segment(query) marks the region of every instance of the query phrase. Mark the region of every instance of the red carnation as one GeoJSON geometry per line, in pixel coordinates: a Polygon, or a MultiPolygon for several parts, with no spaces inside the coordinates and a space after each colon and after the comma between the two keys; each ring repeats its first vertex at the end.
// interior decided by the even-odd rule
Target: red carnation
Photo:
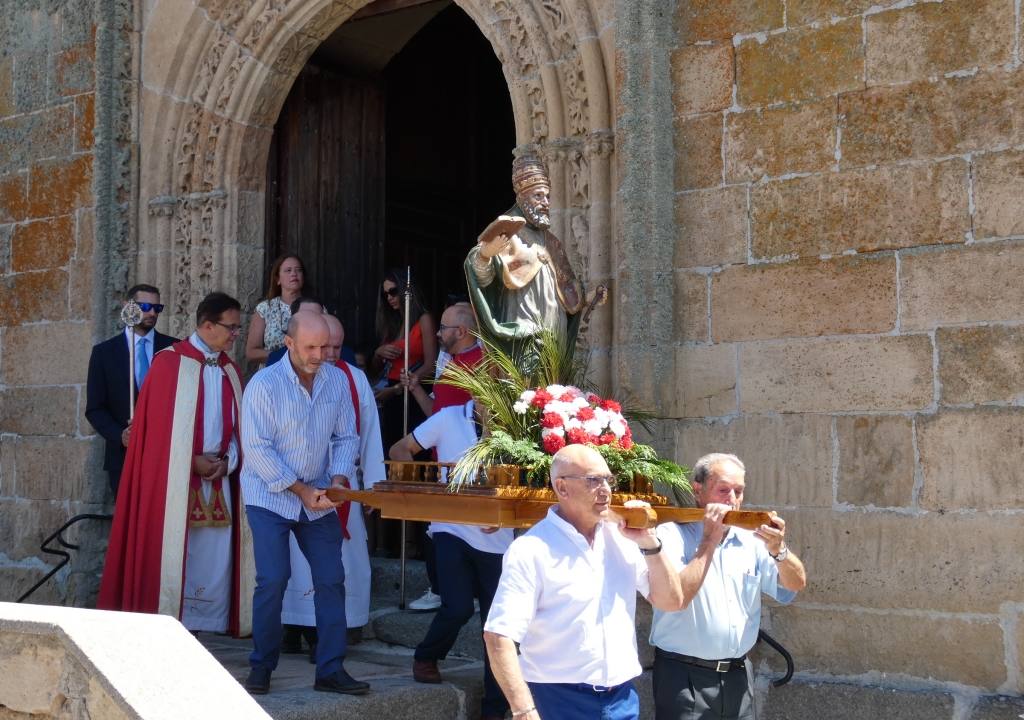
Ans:
{"type": "Polygon", "coordinates": [[[628,435],[624,435],[619,441],[619,445],[623,450],[627,450],[631,449],[634,444],[632,440],[628,435]]]}
{"type": "Polygon", "coordinates": [[[588,393],[586,396],[587,401],[592,405],[599,405],[602,403],[602,399],[597,395],[593,393],[588,393]]]}
{"type": "Polygon", "coordinates": [[[598,437],[597,442],[598,445],[606,445],[614,443],[616,440],[616,436],[612,433],[608,432],[603,434],[598,437]]]}
{"type": "Polygon", "coordinates": [[[576,413],[576,417],[581,421],[588,421],[594,419],[595,414],[593,408],[588,406],[578,409],[576,413]]]}
{"type": "Polygon", "coordinates": [[[600,406],[604,409],[608,411],[617,413],[621,412],[621,405],[617,402],[613,400],[608,399],[601,401],[600,406]]]}
{"type": "Polygon", "coordinates": [[[546,428],[555,428],[563,426],[563,420],[560,414],[553,412],[546,412],[542,414],[541,423],[541,427],[546,428]]]}
{"type": "Polygon", "coordinates": [[[555,433],[549,433],[543,440],[543,445],[545,452],[552,455],[562,448],[566,445],[565,440],[559,435],[555,433]]]}
{"type": "Polygon", "coordinates": [[[595,440],[594,436],[588,433],[582,428],[573,428],[568,430],[567,435],[569,444],[584,444],[593,443],[595,440]]]}
{"type": "Polygon", "coordinates": [[[535,394],[531,402],[532,405],[538,408],[542,409],[553,399],[552,395],[543,389],[538,389],[535,394]]]}
{"type": "Polygon", "coordinates": [[[565,391],[558,399],[562,402],[569,403],[574,402],[575,396],[571,391],[565,391]]]}

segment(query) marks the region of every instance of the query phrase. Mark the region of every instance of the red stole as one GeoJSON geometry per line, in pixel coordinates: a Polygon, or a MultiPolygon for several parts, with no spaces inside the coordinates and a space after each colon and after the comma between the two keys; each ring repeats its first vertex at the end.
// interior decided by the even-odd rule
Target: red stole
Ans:
{"type": "MultiPolygon", "coordinates": [[[[360,426],[360,416],[359,397],[353,374],[347,363],[343,360],[338,360],[336,366],[343,370],[346,375],[348,382],[355,416],[356,432],[358,437],[361,431],[360,426]]],[[[344,540],[351,539],[347,527],[351,506],[351,501],[345,501],[337,510],[341,526],[344,540]]],[[[346,481],[345,487],[351,487],[350,483],[346,481]]],[[[361,449],[361,436],[360,438],[360,451],[361,449]]]]}

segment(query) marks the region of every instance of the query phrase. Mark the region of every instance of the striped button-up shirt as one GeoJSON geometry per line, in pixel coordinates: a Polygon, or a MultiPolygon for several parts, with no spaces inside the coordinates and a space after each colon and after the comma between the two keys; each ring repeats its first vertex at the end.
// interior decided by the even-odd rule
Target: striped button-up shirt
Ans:
{"type": "MultiPolygon", "coordinates": [[[[242,431],[243,461],[241,483],[245,503],[266,509],[296,521],[304,507],[300,498],[286,489],[298,480],[319,489],[329,487],[333,475],[342,475],[350,479],[354,477],[359,446],[352,401],[344,372],[334,366],[322,365],[314,379],[312,396],[303,388],[288,357],[256,373],[250,381],[243,395],[242,431]]],[[[335,510],[312,511],[305,509],[308,518],[317,519],[335,510]]]]}

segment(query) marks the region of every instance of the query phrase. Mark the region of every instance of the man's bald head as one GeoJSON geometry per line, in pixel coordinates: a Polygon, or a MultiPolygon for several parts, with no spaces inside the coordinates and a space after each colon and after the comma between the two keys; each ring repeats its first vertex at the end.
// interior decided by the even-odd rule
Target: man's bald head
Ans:
{"type": "Polygon", "coordinates": [[[458,303],[447,308],[442,315],[440,327],[437,334],[442,348],[452,356],[470,349],[477,341],[473,333],[477,328],[476,318],[469,303],[458,303]]]}
{"type": "Polygon", "coordinates": [[[323,361],[334,364],[338,362],[341,352],[341,348],[344,342],[344,329],[340,320],[336,317],[332,315],[322,315],[329,327],[328,355],[323,361]]]}
{"type": "Polygon", "coordinates": [[[612,475],[603,457],[592,447],[580,444],[570,444],[558,451],[553,458],[551,468],[551,484],[559,503],[559,514],[586,536],[598,522],[606,517],[610,506],[612,475]],[[610,482],[606,485],[598,480],[592,484],[589,478],[607,478],[610,482]]]}
{"type": "Polygon", "coordinates": [[[300,378],[309,379],[315,376],[323,362],[330,337],[330,330],[323,314],[309,310],[301,310],[290,317],[285,342],[288,349],[289,359],[300,378]]]}

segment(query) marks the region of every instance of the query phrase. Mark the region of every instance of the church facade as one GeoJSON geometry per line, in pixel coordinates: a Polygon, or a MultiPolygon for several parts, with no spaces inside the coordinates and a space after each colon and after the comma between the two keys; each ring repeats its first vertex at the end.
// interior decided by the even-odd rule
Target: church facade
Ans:
{"type": "MultiPolygon", "coordinates": [[[[164,293],[160,330],[183,337],[198,299],[213,288],[230,292],[250,313],[262,296],[268,255],[268,162],[281,109],[312,55],[347,23],[419,7],[454,5],[471,20],[497,57],[510,102],[515,149],[538,151],[551,169],[553,231],[564,240],[587,287],[606,284],[611,295],[587,328],[593,378],[600,387],[662,416],[651,444],[685,465],[708,451],[736,452],[748,465],[748,504],[780,511],[810,581],[794,606],[769,609],[764,624],[795,655],[799,676],[785,689],[763,689],[768,717],[799,717],[828,701],[920,718],[1000,718],[1001,697],[1024,693],[1024,281],[1024,77],[1020,3],[1013,0],[453,0],[20,0],[0,5],[5,50],[0,66],[0,592],[12,601],[42,576],[51,561],[38,544],[72,515],[111,509],[99,440],[83,417],[89,346],[113,334],[122,292],[136,282],[153,283],[164,293]]],[[[78,605],[93,603],[107,526],[96,522],[73,531],[84,548],[33,600],[78,605]]],[[[781,669],[767,653],[764,668],[781,669]]]]}

